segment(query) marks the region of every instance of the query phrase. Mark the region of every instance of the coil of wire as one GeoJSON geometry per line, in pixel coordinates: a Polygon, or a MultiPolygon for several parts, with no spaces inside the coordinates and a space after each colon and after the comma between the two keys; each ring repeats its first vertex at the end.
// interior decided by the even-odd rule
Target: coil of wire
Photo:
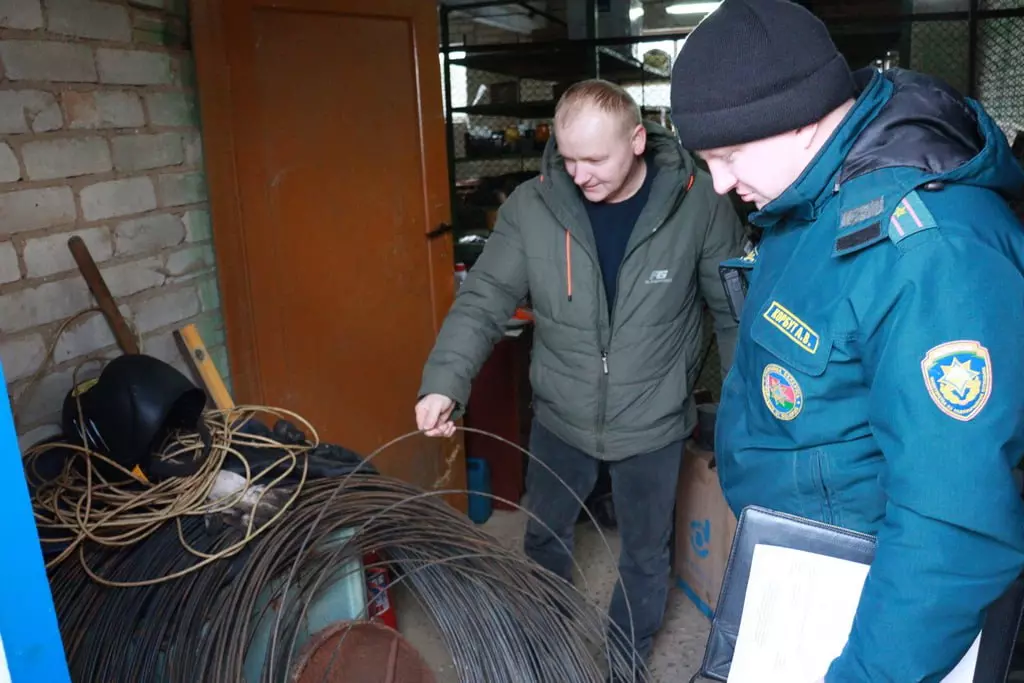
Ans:
{"type": "MultiPolygon", "coordinates": [[[[48,563],[58,617],[74,681],[147,681],[223,683],[275,683],[288,681],[299,656],[304,621],[315,600],[346,566],[374,551],[385,560],[395,582],[429,615],[450,652],[460,682],[579,683],[650,680],[647,670],[627,655],[629,637],[610,626],[606,612],[571,585],[510,550],[442,500],[447,491],[425,491],[373,471],[372,460],[386,445],[334,476],[310,477],[310,451],[319,445],[314,429],[293,413],[262,408],[243,408],[209,415],[215,456],[193,479],[146,487],[92,481],[89,462],[65,465],[56,481],[36,482],[36,513],[41,532],[64,546],[48,563]],[[244,494],[209,501],[216,473],[232,458],[244,473],[247,484],[266,486],[246,514],[236,514],[244,494]],[[312,439],[300,444],[284,444],[270,437],[247,433],[238,426],[261,412],[298,422],[312,439]],[[256,681],[245,678],[258,620],[271,620],[270,639],[256,681]],[[264,448],[281,455],[258,471],[251,471],[245,453],[264,448]],[[348,542],[336,543],[339,530],[351,530],[348,542]],[[268,591],[275,608],[272,615],[265,614],[268,591]]],[[[183,457],[200,446],[185,434],[168,446],[168,456],[183,457]]],[[[32,473],[47,447],[26,454],[26,471],[32,473]]],[[[324,681],[344,680],[344,661],[338,661],[332,675],[324,681]]]]}

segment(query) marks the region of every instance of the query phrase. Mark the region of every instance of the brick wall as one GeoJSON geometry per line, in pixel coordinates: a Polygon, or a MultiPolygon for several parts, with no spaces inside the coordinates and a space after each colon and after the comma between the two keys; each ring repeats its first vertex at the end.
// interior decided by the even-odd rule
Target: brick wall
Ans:
{"type": "Polygon", "coordinates": [[[187,321],[196,323],[222,373],[227,371],[206,191],[184,0],[109,0],[0,0],[0,353],[23,444],[51,432],[76,366],[83,378],[97,373],[103,365],[88,359],[113,357],[119,353],[105,319],[98,312],[79,316],[57,337],[61,324],[95,304],[66,246],[70,235],[80,235],[90,249],[123,313],[143,337],[143,351],[183,368],[187,366],[170,333],[187,321]]]}

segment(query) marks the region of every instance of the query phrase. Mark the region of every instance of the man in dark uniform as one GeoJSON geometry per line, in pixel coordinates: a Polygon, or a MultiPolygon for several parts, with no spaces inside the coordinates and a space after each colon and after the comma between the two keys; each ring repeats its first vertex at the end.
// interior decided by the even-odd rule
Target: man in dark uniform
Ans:
{"type": "Polygon", "coordinates": [[[682,142],[706,159],[718,193],[736,192],[759,207],[750,220],[764,231],[757,252],[730,264],[748,274],[735,361],[723,387],[716,434],[718,472],[733,511],[754,504],[876,535],[877,547],[847,644],[823,678],[828,683],[938,683],[977,640],[986,609],[1020,573],[1024,564],[1024,508],[1012,474],[1024,451],[1024,230],[1006,204],[1024,182],[1004,135],[980,105],[933,78],[899,69],[850,71],[822,23],[806,10],[785,0],[727,0],[690,35],[673,69],[672,114],[682,142]]]}

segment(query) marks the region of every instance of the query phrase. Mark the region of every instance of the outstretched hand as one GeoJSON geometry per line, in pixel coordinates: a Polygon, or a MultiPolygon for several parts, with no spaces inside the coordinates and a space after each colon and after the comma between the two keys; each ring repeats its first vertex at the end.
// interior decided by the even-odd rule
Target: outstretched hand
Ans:
{"type": "Polygon", "coordinates": [[[415,406],[416,426],[428,436],[435,437],[451,437],[455,432],[455,425],[451,418],[456,403],[451,398],[439,394],[429,394],[421,399],[415,406]]]}

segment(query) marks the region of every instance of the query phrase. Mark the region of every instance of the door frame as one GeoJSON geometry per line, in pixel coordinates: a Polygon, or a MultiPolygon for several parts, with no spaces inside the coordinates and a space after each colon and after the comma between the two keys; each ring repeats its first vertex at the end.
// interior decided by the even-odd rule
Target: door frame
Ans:
{"type": "MultiPolygon", "coordinates": [[[[236,166],[237,143],[233,123],[232,88],[224,20],[225,6],[237,0],[190,0],[190,20],[200,114],[204,165],[209,198],[218,281],[232,389],[237,404],[267,405],[266,389],[260,377],[260,347],[253,314],[254,305],[246,247],[244,211],[237,185],[236,166]]],[[[450,231],[444,230],[431,237],[436,227],[451,222],[451,198],[448,175],[447,142],[442,97],[437,31],[426,41],[414,35],[417,69],[419,135],[423,146],[423,178],[444,178],[423,195],[427,223],[424,227],[424,260],[431,286],[428,293],[433,333],[437,334],[454,298],[454,280],[452,273],[454,242],[450,231]],[[436,69],[437,88],[425,88],[421,68],[436,69]]],[[[437,6],[420,0],[375,0],[373,14],[384,17],[407,16],[411,7],[437,26],[437,6]]],[[[348,0],[251,0],[252,4],[276,8],[320,4],[326,11],[343,5],[348,0]]],[[[464,463],[464,457],[452,459],[452,449],[464,450],[461,432],[440,450],[450,454],[440,459],[464,463]]],[[[465,471],[453,471],[449,488],[465,488],[465,471]]],[[[445,497],[455,507],[465,512],[467,504],[465,493],[445,497]]],[[[413,405],[408,406],[412,430],[413,405]]]]}

